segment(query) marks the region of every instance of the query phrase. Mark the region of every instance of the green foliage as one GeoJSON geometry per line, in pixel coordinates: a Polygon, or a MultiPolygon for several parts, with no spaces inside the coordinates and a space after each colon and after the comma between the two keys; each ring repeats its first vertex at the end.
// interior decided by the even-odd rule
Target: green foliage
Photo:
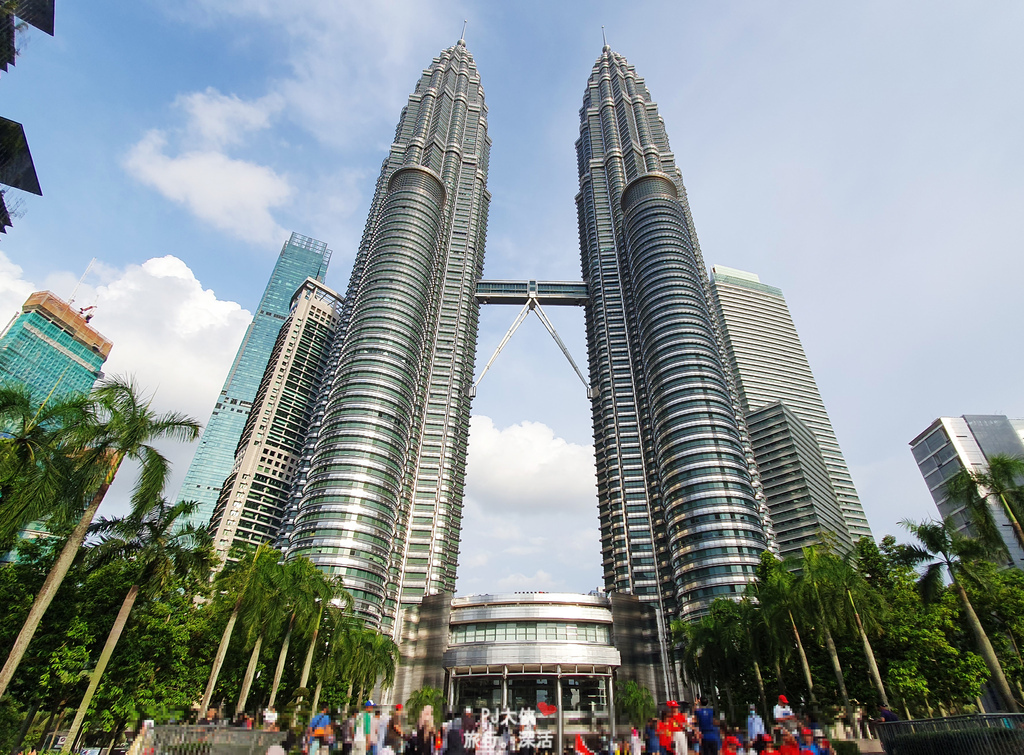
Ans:
{"type": "Polygon", "coordinates": [[[835,755],[860,755],[860,749],[856,741],[840,740],[830,741],[831,746],[835,755]]]}
{"type": "Polygon", "coordinates": [[[411,728],[416,726],[421,712],[427,705],[431,705],[435,726],[440,727],[444,719],[444,710],[446,702],[443,692],[439,689],[427,686],[414,691],[407,700],[406,705],[407,715],[406,720],[411,728]]]}
{"type": "Polygon", "coordinates": [[[657,706],[649,689],[638,684],[633,680],[619,680],[616,684],[616,708],[619,713],[625,715],[631,724],[642,730],[645,723],[657,714],[657,706]]]}
{"type": "Polygon", "coordinates": [[[12,751],[18,736],[24,713],[10,697],[0,698],[0,752],[6,753],[12,751]]]}

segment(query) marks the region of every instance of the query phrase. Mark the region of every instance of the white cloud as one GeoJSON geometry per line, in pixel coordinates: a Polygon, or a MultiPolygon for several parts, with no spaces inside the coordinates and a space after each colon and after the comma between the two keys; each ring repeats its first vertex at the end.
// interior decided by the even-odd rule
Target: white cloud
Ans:
{"type": "MultiPolygon", "coordinates": [[[[77,304],[96,303],[92,325],[114,344],[103,371],[108,375],[132,375],[140,388],[152,396],[154,411],[181,411],[205,424],[252,315],[235,302],[218,299],[214,291],[204,288],[184,262],[170,255],[120,269],[98,265],[102,283],[98,286],[82,285],[77,296],[77,304]]],[[[0,253],[0,319],[16,313],[26,295],[38,287],[22,278],[22,270],[0,253]]],[[[100,513],[111,515],[125,512],[134,471],[127,468],[119,474],[100,513]]],[[[172,477],[166,492],[175,494],[194,451],[193,446],[178,443],[161,445],[173,463],[172,477]]],[[[68,282],[78,280],[74,274],[59,272],[48,277],[46,282],[59,296],[69,296],[68,282]]]]}
{"type": "Polygon", "coordinates": [[[514,590],[552,590],[589,591],[601,583],[599,534],[593,447],[566,442],[541,422],[524,422],[499,430],[488,416],[474,416],[471,420],[470,444],[457,591],[461,594],[514,590]]]}
{"type": "Polygon", "coordinates": [[[292,194],[292,187],[287,179],[266,166],[229,157],[221,152],[211,150],[186,152],[176,156],[166,154],[167,140],[164,132],[152,129],[131,149],[125,159],[125,168],[139,181],[154,188],[167,198],[185,206],[196,216],[217,228],[246,241],[263,245],[275,245],[289,234],[272,218],[271,209],[285,204],[292,194]]]}
{"type": "Polygon", "coordinates": [[[471,420],[467,478],[467,494],[489,511],[530,510],[581,510],[596,503],[596,476],[593,446],[577,445],[555,436],[554,431],[542,423],[528,421],[498,430],[488,416],[474,416],[471,420]]]}
{"type": "Polygon", "coordinates": [[[287,111],[297,124],[315,134],[321,141],[346,149],[369,138],[379,143],[390,136],[396,114],[410,92],[416,76],[441,47],[454,44],[466,14],[463,3],[446,3],[441,13],[437,7],[412,0],[392,0],[369,3],[324,3],[319,0],[294,0],[290,3],[278,3],[261,0],[194,0],[183,7],[169,8],[165,11],[191,23],[238,25],[239,19],[252,20],[273,27],[275,35],[283,36],[283,51],[290,73],[271,82],[271,91],[281,95],[287,103],[287,111]]]}
{"type": "Polygon", "coordinates": [[[553,591],[564,587],[564,580],[556,580],[546,571],[539,569],[532,575],[526,575],[522,573],[513,573],[497,581],[497,587],[502,591],[553,591]]]}
{"type": "Polygon", "coordinates": [[[23,268],[10,261],[4,253],[0,250],[0,327],[5,327],[12,317],[18,313],[25,299],[35,290],[32,284],[22,279],[23,268]]]}
{"type": "Polygon", "coordinates": [[[264,129],[271,125],[271,116],[281,109],[283,102],[280,96],[272,94],[254,101],[243,101],[236,94],[226,95],[209,86],[205,91],[180,95],[174,103],[189,115],[188,129],[191,136],[204,146],[213,149],[241,143],[247,133],[264,129]]]}

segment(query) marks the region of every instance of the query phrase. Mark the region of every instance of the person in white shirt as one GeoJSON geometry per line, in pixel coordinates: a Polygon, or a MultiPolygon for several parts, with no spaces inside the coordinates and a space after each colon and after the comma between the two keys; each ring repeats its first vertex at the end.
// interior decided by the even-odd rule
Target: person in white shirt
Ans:
{"type": "Polygon", "coordinates": [[[797,720],[789,704],[785,695],[779,695],[778,702],[774,707],[773,712],[773,716],[775,724],[782,727],[791,732],[795,731],[797,724],[797,720]]]}

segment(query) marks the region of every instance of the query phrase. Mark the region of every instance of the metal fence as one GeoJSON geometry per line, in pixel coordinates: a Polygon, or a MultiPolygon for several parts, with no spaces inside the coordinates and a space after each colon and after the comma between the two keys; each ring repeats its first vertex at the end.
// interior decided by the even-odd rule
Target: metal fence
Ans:
{"type": "Polygon", "coordinates": [[[877,734],[887,755],[1021,755],[1024,751],[1024,714],[988,714],[881,723],[876,725],[877,734]]]}
{"type": "Polygon", "coordinates": [[[147,728],[132,748],[133,755],[265,755],[269,746],[282,744],[286,736],[286,732],[271,732],[220,726],[201,726],[167,725],[147,728]]]}

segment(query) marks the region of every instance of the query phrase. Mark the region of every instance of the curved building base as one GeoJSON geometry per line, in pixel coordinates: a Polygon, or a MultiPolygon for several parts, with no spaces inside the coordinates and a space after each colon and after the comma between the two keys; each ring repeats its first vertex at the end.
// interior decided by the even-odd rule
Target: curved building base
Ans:
{"type": "Polygon", "coordinates": [[[657,608],[627,594],[513,593],[452,598],[448,592],[425,597],[422,603],[401,613],[401,662],[390,700],[404,704],[413,691],[428,685],[442,690],[452,710],[472,709],[478,721],[484,708],[490,712],[531,710],[536,713],[538,743],[570,745],[578,732],[593,746],[615,729],[614,685],[617,680],[632,680],[648,688],[657,702],[677,697],[676,671],[662,660],[667,657],[660,646],[657,608]]]}

